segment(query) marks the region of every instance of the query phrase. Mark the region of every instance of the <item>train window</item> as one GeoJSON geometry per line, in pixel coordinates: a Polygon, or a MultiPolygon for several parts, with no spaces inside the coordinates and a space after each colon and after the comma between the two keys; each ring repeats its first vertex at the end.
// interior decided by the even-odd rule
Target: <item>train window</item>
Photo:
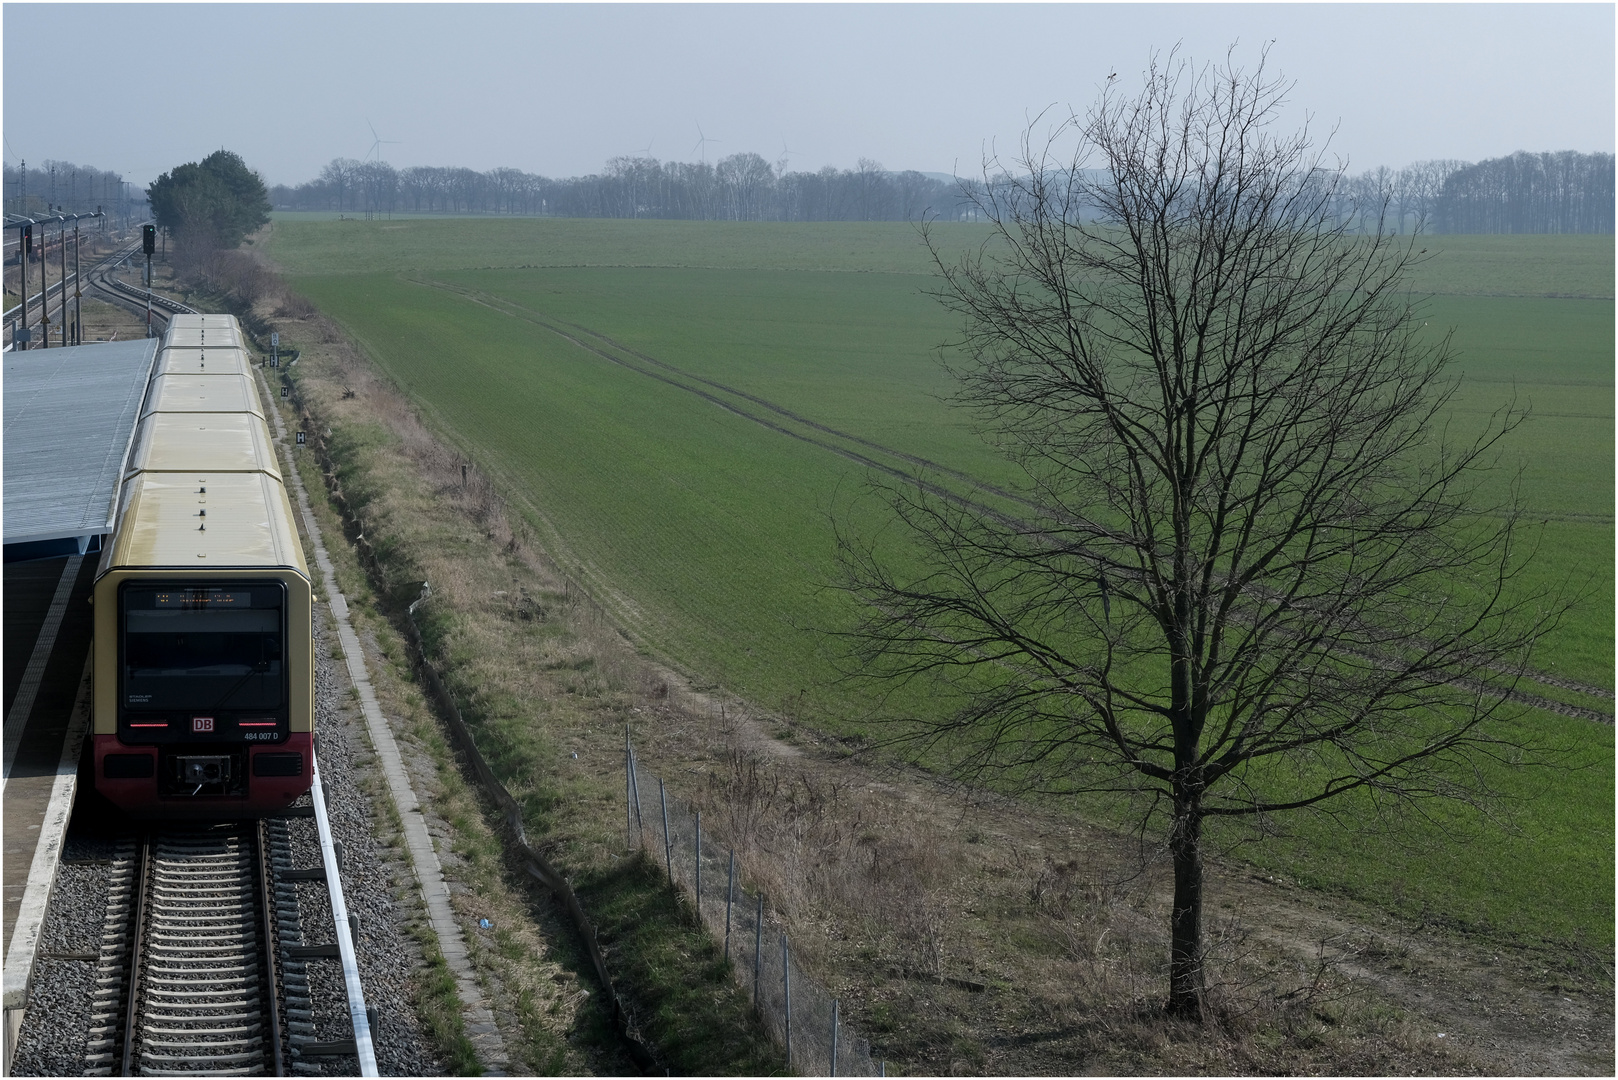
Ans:
{"type": "Polygon", "coordinates": [[[284,695],[283,589],[275,586],[198,587],[126,587],[123,593],[123,707],[128,710],[271,709],[281,706],[284,695]]]}

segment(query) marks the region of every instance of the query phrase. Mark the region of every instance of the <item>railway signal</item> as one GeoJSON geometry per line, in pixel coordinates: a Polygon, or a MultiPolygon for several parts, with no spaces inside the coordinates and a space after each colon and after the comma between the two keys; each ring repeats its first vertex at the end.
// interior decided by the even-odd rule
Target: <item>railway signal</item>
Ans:
{"type": "Polygon", "coordinates": [[[152,280],[151,265],[152,256],[155,250],[155,225],[145,223],[142,227],[142,246],[146,259],[147,313],[147,322],[146,337],[153,337],[151,284],[152,280]]]}
{"type": "Polygon", "coordinates": [[[27,257],[32,251],[32,225],[23,225],[21,241],[22,252],[19,256],[19,269],[21,280],[21,324],[13,333],[14,347],[25,350],[29,347],[31,337],[28,314],[27,257]]]}

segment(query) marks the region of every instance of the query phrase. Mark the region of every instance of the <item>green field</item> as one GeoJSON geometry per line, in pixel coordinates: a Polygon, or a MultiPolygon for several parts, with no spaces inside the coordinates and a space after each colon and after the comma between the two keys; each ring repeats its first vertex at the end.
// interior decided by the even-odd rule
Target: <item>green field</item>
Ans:
{"type": "MultiPolygon", "coordinates": [[[[641,643],[694,676],[832,729],[859,730],[868,704],[833,678],[825,629],[847,626],[851,612],[834,589],[830,512],[876,527],[878,510],[862,492],[873,469],[905,473],[928,461],[959,491],[1006,484],[1013,476],[943,399],[952,389],[937,354],[957,328],[930,296],[929,262],[914,230],[900,225],[800,225],[552,220],[278,221],[266,245],[299,289],[344,326],[460,447],[502,479],[556,556],[586,581],[641,643]]],[[[1514,394],[1534,415],[1511,439],[1484,496],[1504,496],[1516,476],[1542,546],[1535,581],[1572,583],[1590,594],[1535,656],[1538,669],[1608,689],[1613,686],[1613,243],[1610,237],[1433,237],[1415,285],[1430,293],[1429,333],[1453,327],[1465,381],[1453,407],[1457,424],[1474,424],[1514,394]]],[[[1447,827],[1465,841],[1428,851],[1419,828],[1395,843],[1365,845],[1325,819],[1297,820],[1295,835],[1241,853],[1314,884],[1515,934],[1611,943],[1613,918],[1613,729],[1536,713],[1533,720],[1583,767],[1564,774],[1509,773],[1501,781],[1516,798],[1504,824],[1453,816],[1447,827]]],[[[963,249],[987,238],[981,227],[948,225],[940,238],[963,249]]]]}

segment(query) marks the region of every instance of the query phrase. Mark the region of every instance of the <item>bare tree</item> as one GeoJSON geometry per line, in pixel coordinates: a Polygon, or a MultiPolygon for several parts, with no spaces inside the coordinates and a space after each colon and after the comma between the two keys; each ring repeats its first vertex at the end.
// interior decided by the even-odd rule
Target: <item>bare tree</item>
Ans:
{"type": "Polygon", "coordinates": [[[1055,796],[1108,791],[1129,797],[1164,836],[1174,875],[1168,1009],[1198,1019],[1204,1010],[1203,829],[1214,817],[1256,820],[1359,791],[1335,807],[1419,806],[1426,797],[1479,797],[1477,761],[1513,746],[1506,699],[1534,638],[1556,618],[1558,602],[1523,595],[1512,509],[1479,507],[1476,483],[1520,415],[1508,406],[1457,443],[1443,425],[1453,391],[1448,338],[1430,338],[1401,282],[1420,250],[1385,231],[1357,237],[1337,208],[1341,170],[1325,169],[1307,134],[1273,129],[1288,86],[1264,70],[1192,66],[1155,58],[1136,97],[1109,87],[1086,116],[1073,116],[1039,145],[1026,135],[1017,166],[971,190],[994,239],[957,259],[945,233],[929,233],[945,304],[963,318],[957,394],[1026,479],[1012,497],[952,494],[947,477],[881,486],[911,547],[838,524],[847,587],[865,604],[849,639],[853,672],[886,680],[919,680],[939,714],[898,716],[892,743],[969,775],[1055,796]]]}
{"type": "Polygon", "coordinates": [[[716,177],[730,204],[729,217],[734,220],[763,220],[776,180],[775,174],[768,162],[756,153],[744,152],[728,156],[718,163],[716,177]]]}
{"type": "Polygon", "coordinates": [[[335,192],[337,203],[336,209],[340,211],[346,209],[346,199],[349,192],[356,182],[362,165],[358,160],[349,158],[335,158],[323,168],[319,180],[331,191],[335,192]]]}

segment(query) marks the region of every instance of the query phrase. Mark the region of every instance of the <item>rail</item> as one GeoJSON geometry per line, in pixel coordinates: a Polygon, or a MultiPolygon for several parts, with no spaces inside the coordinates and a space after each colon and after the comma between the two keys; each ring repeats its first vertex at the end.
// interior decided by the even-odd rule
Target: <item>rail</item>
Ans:
{"type": "MultiPolygon", "coordinates": [[[[27,306],[31,310],[43,302],[43,298],[53,298],[69,285],[77,284],[81,275],[76,272],[69,275],[66,281],[59,280],[49,286],[46,293],[35,293],[29,297],[27,306]]],[[[24,306],[20,303],[6,310],[0,318],[7,322],[20,317],[24,306]]]]}
{"type": "MultiPolygon", "coordinates": [[[[66,302],[67,287],[82,284],[87,291],[99,291],[107,301],[119,304],[139,314],[144,312],[148,291],[109,276],[141,249],[138,241],[110,254],[92,268],[71,274],[49,286],[45,293],[30,296],[26,305],[28,312],[42,311],[48,300],[55,300],[59,306],[66,302]]],[[[200,314],[197,309],[152,291],[150,295],[153,313],[166,320],[170,314],[200,314]]],[[[18,303],[0,315],[0,320],[9,329],[26,306],[18,303]]],[[[9,341],[6,346],[7,352],[15,346],[9,341]]]]}
{"type": "Polygon", "coordinates": [[[115,253],[96,267],[90,274],[89,284],[125,303],[136,302],[143,305],[149,294],[154,311],[162,312],[165,318],[170,314],[201,314],[198,310],[160,294],[143,289],[109,276],[115,270],[140,250],[138,242],[115,253]]]}
{"type": "Polygon", "coordinates": [[[229,823],[156,831],[124,844],[114,861],[84,1059],[86,1075],[290,1074],[300,1065],[322,1057],[355,1056],[362,1076],[378,1076],[370,1012],[365,1005],[355,949],[356,921],[349,915],[341,883],[339,846],[332,837],[318,762],[312,759],[312,804],[253,824],[229,823]],[[307,961],[340,960],[352,1039],[317,1042],[307,961]],[[324,882],[332,913],[334,943],[305,945],[296,892],[298,882],[324,882]],[[294,869],[288,818],[313,817],[321,856],[320,867],[294,869]]]}
{"type": "Polygon", "coordinates": [[[313,780],[311,791],[336,933],[355,1045],[362,1076],[373,1077],[378,1075],[368,1013],[364,1000],[351,931],[357,930],[357,918],[351,922],[342,890],[336,852],[330,829],[323,786],[317,761],[312,754],[313,780]]]}

